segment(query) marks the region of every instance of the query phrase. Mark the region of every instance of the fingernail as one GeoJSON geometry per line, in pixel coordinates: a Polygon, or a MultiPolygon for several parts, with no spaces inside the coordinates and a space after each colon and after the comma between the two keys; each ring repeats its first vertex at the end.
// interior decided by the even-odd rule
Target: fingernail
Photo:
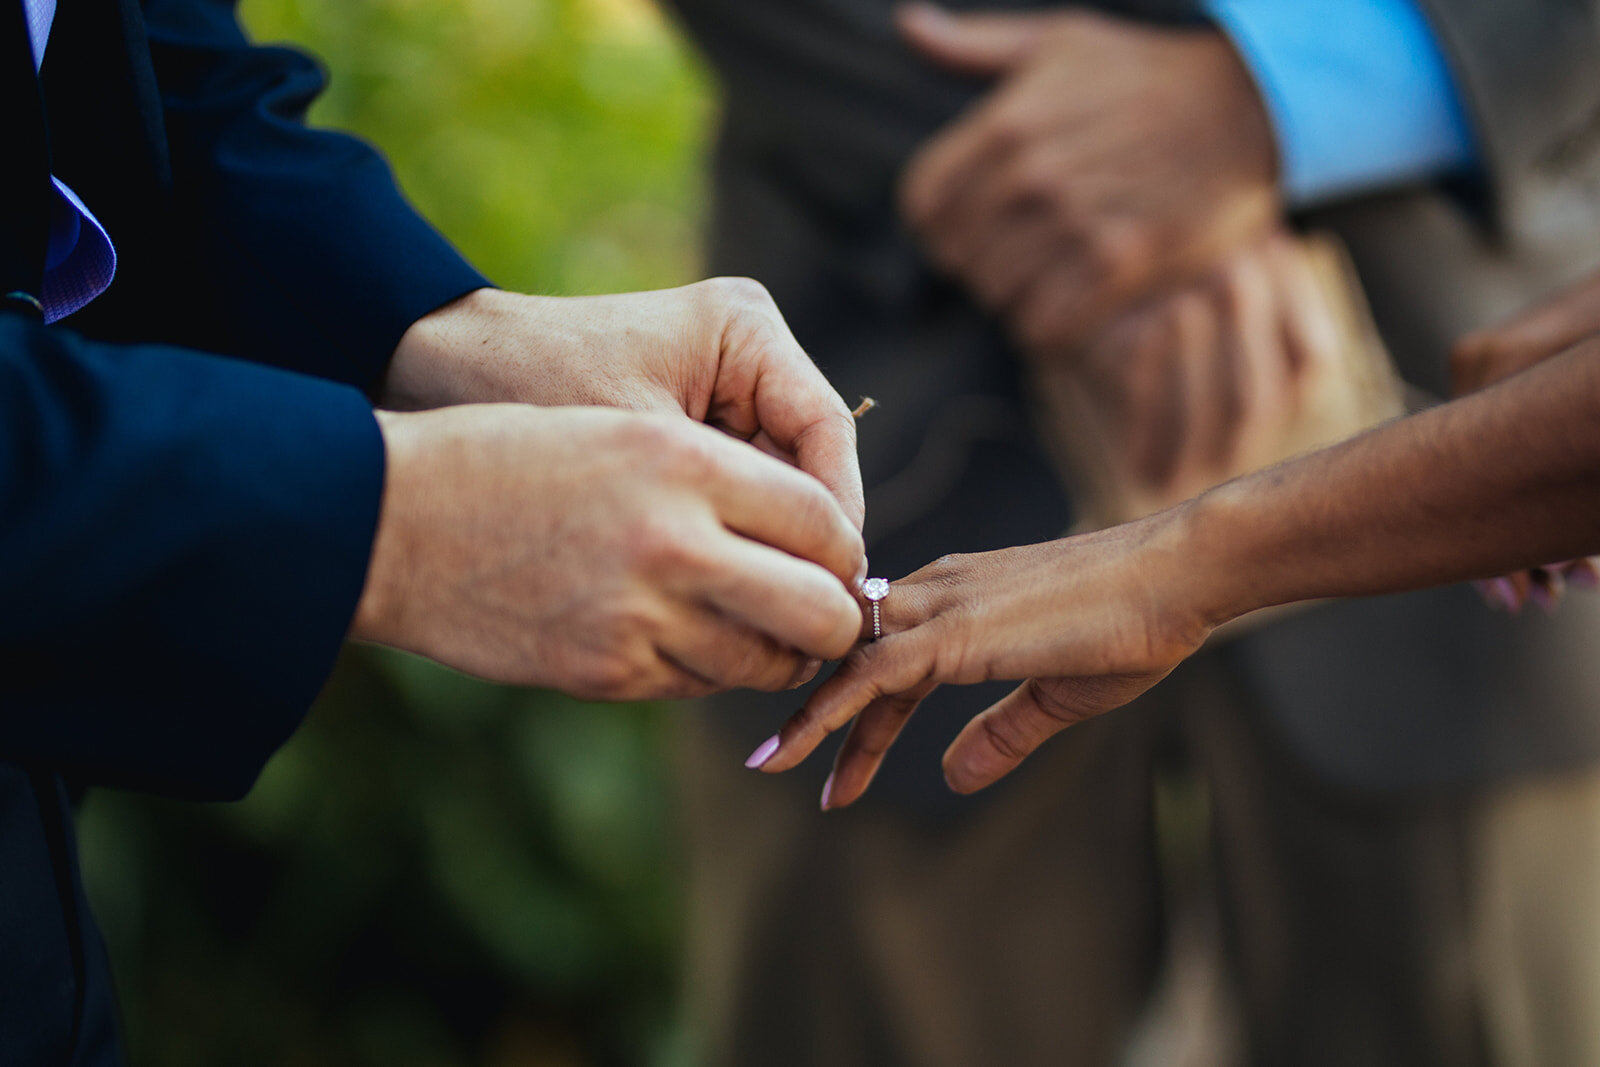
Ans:
{"type": "Polygon", "coordinates": [[[781,744],[781,735],[774,735],[761,744],[750,756],[745,762],[745,767],[749,769],[758,769],[766,764],[777,751],[781,744]]]}
{"type": "Polygon", "coordinates": [[[835,774],[831,771],[822,789],[820,808],[823,812],[829,810],[835,778],[835,774]]]}
{"type": "Polygon", "coordinates": [[[854,584],[855,593],[860,593],[870,572],[870,564],[864,556],[859,571],[854,584]]]}

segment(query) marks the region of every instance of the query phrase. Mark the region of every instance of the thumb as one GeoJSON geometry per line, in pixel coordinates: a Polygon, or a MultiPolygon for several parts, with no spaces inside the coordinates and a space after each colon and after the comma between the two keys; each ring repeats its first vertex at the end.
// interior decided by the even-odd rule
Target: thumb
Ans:
{"type": "Polygon", "coordinates": [[[1001,74],[1016,66],[1031,52],[1038,33],[1040,16],[1025,14],[956,14],[930,3],[914,2],[897,7],[895,17],[900,31],[913,47],[937,64],[962,73],[992,76],[1001,74]]]}
{"type": "Polygon", "coordinates": [[[943,759],[944,774],[949,787],[960,794],[973,793],[1006,776],[1054,734],[1130,702],[1168,674],[1171,668],[1130,674],[1043,679],[1031,679],[970,721],[948,748],[943,759]]]}

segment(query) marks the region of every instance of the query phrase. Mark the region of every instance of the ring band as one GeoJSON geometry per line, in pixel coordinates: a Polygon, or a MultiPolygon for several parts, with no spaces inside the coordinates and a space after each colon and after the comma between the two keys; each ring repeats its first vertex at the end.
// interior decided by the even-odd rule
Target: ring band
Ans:
{"type": "Polygon", "coordinates": [[[885,599],[889,593],[890,587],[889,580],[882,578],[868,578],[862,584],[861,593],[871,604],[873,631],[873,640],[879,640],[882,636],[881,601],[885,599]]]}

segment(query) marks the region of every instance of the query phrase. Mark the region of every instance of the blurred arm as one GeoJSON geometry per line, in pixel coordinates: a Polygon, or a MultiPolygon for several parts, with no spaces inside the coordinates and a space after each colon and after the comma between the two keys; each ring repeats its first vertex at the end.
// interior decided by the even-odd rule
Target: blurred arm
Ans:
{"type": "Polygon", "coordinates": [[[1471,169],[1477,161],[1473,136],[1449,66],[1425,16],[1411,0],[1304,0],[1289,5],[1271,0],[1207,0],[1206,11],[1232,41],[1254,76],[1270,115],[1278,143],[1282,188],[1291,207],[1306,207],[1344,196],[1471,169]]]}

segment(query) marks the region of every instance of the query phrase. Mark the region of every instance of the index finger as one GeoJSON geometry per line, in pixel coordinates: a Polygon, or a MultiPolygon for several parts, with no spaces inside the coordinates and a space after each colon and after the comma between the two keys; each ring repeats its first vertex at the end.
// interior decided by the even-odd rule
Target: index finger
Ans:
{"type": "MultiPolygon", "coordinates": [[[[864,565],[864,546],[857,521],[820,479],[746,444],[707,430],[708,446],[714,454],[712,472],[703,486],[721,522],[735,532],[826,568],[848,587],[864,565]]],[[[859,495],[859,472],[855,484],[859,495]]]]}
{"type": "Polygon", "coordinates": [[[759,447],[788,460],[826,486],[859,532],[864,523],[865,501],[858,456],[855,420],[846,404],[792,334],[775,305],[765,307],[743,333],[734,333],[726,339],[725,363],[719,376],[727,389],[717,399],[710,418],[748,436],[759,447]]]}
{"type": "Polygon", "coordinates": [[[813,692],[806,705],[780,729],[778,747],[759,767],[765,773],[790,770],[808,758],[827,737],[872,706],[879,706],[889,720],[903,720],[936,684],[931,644],[912,631],[862,646],[852,653],[830,679],[813,692]]]}

